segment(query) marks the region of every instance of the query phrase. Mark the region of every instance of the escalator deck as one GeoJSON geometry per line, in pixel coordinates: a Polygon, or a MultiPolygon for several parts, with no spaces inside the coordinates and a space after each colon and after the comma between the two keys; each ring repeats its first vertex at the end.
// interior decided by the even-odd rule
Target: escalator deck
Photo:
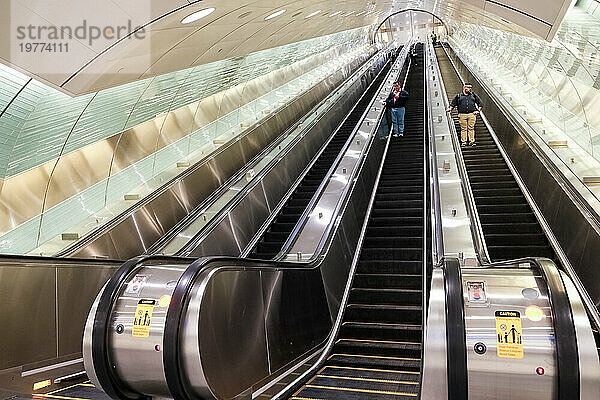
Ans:
{"type": "MultiPolygon", "coordinates": [[[[462,147],[462,152],[489,254],[492,262],[528,257],[546,257],[559,262],[533,212],[484,122],[478,117],[475,128],[475,146],[462,147]]],[[[452,65],[441,47],[436,47],[436,53],[449,100],[462,91],[462,84],[452,65]]],[[[457,114],[453,111],[453,118],[457,131],[460,136],[460,127],[457,114]]]]}
{"type": "Polygon", "coordinates": [[[299,184],[250,254],[250,258],[267,260],[273,258],[281,249],[315,193],[341,150],[355,128],[390,68],[390,64],[386,63],[383,69],[360,100],[315,162],[299,184]]]}
{"type": "Polygon", "coordinates": [[[423,61],[422,46],[417,46],[418,54],[416,65],[411,66],[406,87],[411,96],[407,107],[405,120],[406,126],[404,137],[391,139],[369,220],[356,272],[340,330],[332,350],[322,367],[291,399],[414,399],[419,397],[422,345],[422,293],[424,201],[424,154],[423,61]]]}

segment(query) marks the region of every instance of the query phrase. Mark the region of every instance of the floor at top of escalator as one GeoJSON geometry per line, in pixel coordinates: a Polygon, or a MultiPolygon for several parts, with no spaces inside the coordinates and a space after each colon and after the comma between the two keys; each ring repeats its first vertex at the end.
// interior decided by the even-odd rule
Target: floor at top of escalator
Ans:
{"type": "Polygon", "coordinates": [[[67,386],[44,393],[36,393],[29,395],[7,392],[0,392],[0,400],[20,400],[43,399],[78,400],[111,400],[111,398],[102,391],[98,389],[88,380],[83,382],[78,383],[67,386]]]}

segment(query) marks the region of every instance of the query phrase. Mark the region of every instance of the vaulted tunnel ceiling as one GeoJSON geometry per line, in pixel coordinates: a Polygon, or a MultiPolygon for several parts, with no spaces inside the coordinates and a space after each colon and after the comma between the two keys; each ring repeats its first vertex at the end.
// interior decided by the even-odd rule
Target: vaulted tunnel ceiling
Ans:
{"type": "Polygon", "coordinates": [[[343,1],[315,0],[203,0],[199,1],[163,0],[96,1],[87,0],[0,0],[0,6],[4,12],[0,16],[3,37],[0,46],[0,61],[71,95],[83,94],[141,79],[316,37],[370,24],[374,29],[391,14],[407,9],[425,10],[433,13],[443,20],[462,20],[526,35],[535,36],[551,40],[572,1],[568,0],[539,0],[529,1],[507,0],[349,0],[343,1]],[[184,19],[191,15],[200,18],[189,23],[184,19]],[[40,51],[40,43],[51,44],[40,51]],[[278,16],[268,17],[283,10],[278,16]]]}

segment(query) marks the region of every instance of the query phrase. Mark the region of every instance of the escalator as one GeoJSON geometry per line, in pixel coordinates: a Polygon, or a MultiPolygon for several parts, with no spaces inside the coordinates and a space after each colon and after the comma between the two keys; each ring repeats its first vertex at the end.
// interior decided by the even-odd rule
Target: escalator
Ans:
{"type": "Polygon", "coordinates": [[[333,347],[324,364],[291,398],[296,399],[412,399],[419,396],[422,348],[422,293],[424,241],[424,164],[423,47],[418,44],[416,63],[410,67],[406,87],[410,95],[405,120],[406,127],[404,137],[391,139],[385,160],[365,235],[356,272],[340,330],[333,347]]]}
{"type": "MultiPolygon", "coordinates": [[[[547,257],[558,263],[557,258],[534,214],[484,122],[478,117],[475,128],[476,146],[463,147],[462,151],[465,164],[490,257],[492,262],[528,257],[547,257]]],[[[450,103],[454,95],[462,91],[462,83],[443,48],[435,47],[436,54],[450,103]]],[[[457,132],[461,132],[457,114],[453,111],[453,118],[457,132]]]]}
{"type": "Polygon", "coordinates": [[[300,183],[293,192],[265,232],[260,240],[247,257],[264,260],[271,259],[279,252],[298,221],[346,142],[352,133],[391,67],[388,62],[344,121],[326,147],[318,157],[300,183]]]}

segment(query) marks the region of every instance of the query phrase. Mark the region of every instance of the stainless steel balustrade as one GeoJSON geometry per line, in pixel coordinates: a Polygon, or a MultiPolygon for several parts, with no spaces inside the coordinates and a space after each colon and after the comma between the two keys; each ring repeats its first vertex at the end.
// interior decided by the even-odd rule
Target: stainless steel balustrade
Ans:
{"type": "MultiPolygon", "coordinates": [[[[471,190],[463,167],[462,180],[470,213],[472,234],[479,254],[480,266],[475,268],[459,267],[459,260],[447,259],[444,274],[446,297],[445,302],[439,299],[441,277],[436,272],[436,302],[429,305],[438,309],[445,303],[446,311],[445,320],[437,312],[433,320],[437,327],[446,324],[447,342],[445,346],[435,340],[436,335],[428,335],[433,341],[427,358],[439,361],[445,353],[447,358],[447,390],[443,387],[430,393],[448,393],[449,398],[492,399],[571,399],[594,399],[599,390],[600,366],[585,300],[567,273],[561,272],[551,260],[538,258],[521,259],[491,264],[485,250],[485,241],[472,195],[468,195],[471,190]],[[495,311],[517,311],[522,328],[523,355],[509,358],[499,356],[495,311]],[[477,296],[469,292],[473,284],[479,284],[481,289],[477,296]],[[542,313],[540,317],[529,313],[531,308],[542,313]],[[521,389],[514,391],[515,381],[521,389]]],[[[482,115],[521,189],[527,194],[527,190],[484,115],[482,115]]],[[[462,163],[456,132],[451,129],[458,165],[462,163]]],[[[438,372],[440,367],[430,362],[425,364],[425,377],[432,366],[438,372]]],[[[525,196],[533,209],[537,207],[531,196],[525,196]]],[[[552,237],[547,225],[541,224],[544,231],[552,237]]]]}
{"type": "MultiPolygon", "coordinates": [[[[173,253],[178,256],[233,255],[245,256],[278,212],[279,208],[284,205],[287,198],[295,189],[316,159],[333,137],[334,133],[344,117],[376,77],[376,72],[387,59],[384,51],[371,58],[363,72],[348,79],[315,109],[293,127],[303,130],[253,179],[252,183],[235,195],[211,222],[189,239],[186,244],[173,253]],[[340,98],[334,102],[331,97],[340,98]],[[316,119],[311,118],[316,114],[316,119]]],[[[200,217],[196,212],[195,217],[200,217]]]]}
{"type": "Polygon", "coordinates": [[[5,305],[0,315],[0,390],[22,393],[30,393],[35,382],[66,376],[83,370],[81,348],[82,328],[85,324],[86,317],[97,293],[122,263],[111,260],[67,259],[25,256],[14,256],[0,255],[0,302],[5,305]]]}
{"type": "MultiPolygon", "coordinates": [[[[600,250],[592,247],[595,239],[600,240],[600,234],[595,230],[600,223],[588,207],[564,177],[531,141],[527,141],[527,146],[515,143],[520,135],[526,135],[517,125],[510,122],[491,96],[487,92],[480,79],[473,75],[474,82],[482,87],[482,97],[491,110],[488,114],[482,113],[482,118],[519,186],[526,198],[552,247],[559,258],[564,270],[577,288],[579,294],[583,300],[594,328],[600,332],[600,314],[587,290],[592,290],[595,299],[599,296],[597,287],[589,283],[585,286],[579,275],[584,272],[595,283],[598,279],[593,263],[581,257],[582,248],[588,254],[600,250]],[[589,243],[582,243],[580,235],[574,234],[573,230],[585,230],[587,236],[592,236],[589,243]],[[497,134],[487,117],[489,113],[493,121],[502,127],[502,138],[497,134]],[[561,196],[560,201],[548,201],[550,189],[553,196],[561,196]],[[568,208],[568,213],[557,208],[568,208]],[[510,135],[509,132],[515,132],[519,135],[510,135]],[[551,214],[554,218],[547,218],[551,214]],[[560,241],[556,236],[560,234],[560,241]]],[[[443,47],[460,79],[464,82],[462,75],[466,73],[473,74],[464,64],[461,70],[443,47]]]]}
{"type": "MultiPolygon", "coordinates": [[[[114,398],[132,398],[141,394],[181,398],[232,398],[236,396],[249,397],[262,393],[275,381],[301,366],[324,345],[339,314],[346,284],[369,202],[364,193],[371,193],[385,146],[376,139],[368,155],[360,160],[361,166],[348,181],[352,187],[328,236],[314,261],[302,263],[249,260],[226,257],[198,259],[183,271],[185,265],[172,258],[155,266],[151,257],[140,263],[132,262],[121,267],[96,300],[89,316],[84,339],[84,359],[90,379],[114,398]],[[157,299],[147,337],[132,336],[132,323],[136,307],[141,299],[157,299]],[[132,283],[136,277],[147,277],[144,288],[134,293],[132,283]],[[164,296],[171,296],[169,306],[161,305],[159,299],[164,296]],[[145,368],[138,368],[142,361],[145,368]]],[[[407,52],[406,48],[396,63],[403,63],[407,52]]],[[[369,140],[373,140],[376,132],[371,131],[369,140]]],[[[374,129],[379,129],[380,114],[374,129]]]]}
{"type": "Polygon", "coordinates": [[[62,251],[58,256],[89,257],[127,259],[143,253],[173,226],[231,177],[237,171],[246,164],[263,148],[314,106],[360,65],[364,63],[377,49],[372,47],[371,52],[362,56],[346,67],[337,71],[285,106],[279,111],[251,128],[242,136],[232,140],[215,151],[208,159],[202,160],[143,200],[73,246],[62,251]]]}

